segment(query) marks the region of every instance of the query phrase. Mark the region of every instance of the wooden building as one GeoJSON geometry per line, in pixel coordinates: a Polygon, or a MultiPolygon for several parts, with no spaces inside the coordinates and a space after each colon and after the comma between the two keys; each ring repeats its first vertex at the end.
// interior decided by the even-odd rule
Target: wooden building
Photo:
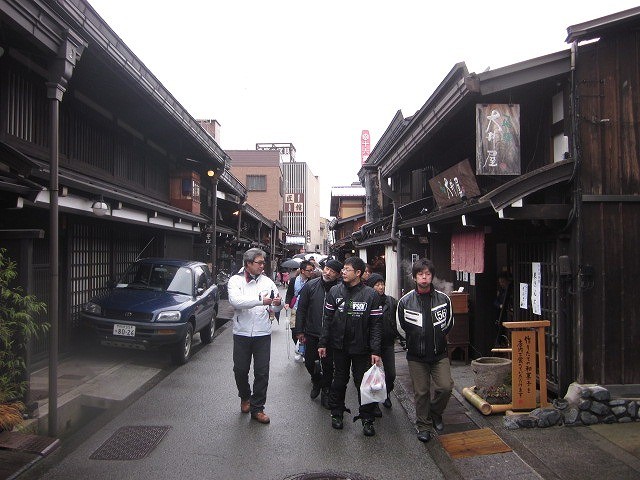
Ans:
{"type": "Polygon", "coordinates": [[[638,304],[628,289],[640,261],[637,249],[638,235],[640,165],[637,138],[639,13],[637,8],[568,28],[570,49],[479,74],[469,73],[464,63],[456,64],[419,111],[407,118],[398,112],[358,175],[367,189],[367,222],[352,239],[356,249],[387,245],[387,276],[394,275],[400,280],[397,295],[413,287],[408,271],[414,258],[426,256],[435,261],[438,279],[468,292],[471,356],[487,356],[496,342],[496,279],[502,270],[512,275],[514,290],[513,320],[551,320],[546,336],[547,383],[551,391],[562,394],[572,380],[636,388],[640,383],[638,339],[638,304]]]}
{"type": "MultiPolygon", "coordinates": [[[[0,246],[9,249],[9,256],[19,263],[21,286],[44,301],[57,313],[60,351],[70,351],[87,340],[79,331],[78,314],[83,304],[106,288],[107,281],[122,273],[129,263],[141,256],[188,258],[207,261],[214,267],[220,259],[218,247],[233,245],[234,254],[253,245],[260,245],[271,253],[277,248],[281,225],[250,208],[244,208],[247,188],[228,171],[228,156],[164,87],[85,0],[10,0],[0,3],[0,211],[0,246]]],[[[41,338],[30,350],[30,367],[47,358],[49,338],[41,338]]]]}

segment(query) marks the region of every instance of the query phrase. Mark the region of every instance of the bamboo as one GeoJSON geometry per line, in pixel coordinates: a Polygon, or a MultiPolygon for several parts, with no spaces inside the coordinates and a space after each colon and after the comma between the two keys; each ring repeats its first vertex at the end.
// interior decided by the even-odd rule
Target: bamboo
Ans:
{"type": "Polygon", "coordinates": [[[474,392],[475,386],[471,387],[467,387],[463,388],[462,393],[465,398],[484,415],[488,415],[496,413],[503,413],[513,408],[513,405],[511,403],[507,404],[501,404],[493,405],[489,403],[474,392]]]}

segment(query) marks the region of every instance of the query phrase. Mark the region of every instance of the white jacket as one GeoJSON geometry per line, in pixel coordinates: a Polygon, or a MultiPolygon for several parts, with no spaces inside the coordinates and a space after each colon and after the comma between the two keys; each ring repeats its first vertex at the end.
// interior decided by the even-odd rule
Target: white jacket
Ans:
{"type": "MultiPolygon", "coordinates": [[[[263,305],[263,299],[273,291],[274,295],[278,295],[278,289],[273,280],[262,274],[247,283],[244,269],[230,278],[227,285],[229,302],[234,309],[233,322],[233,335],[250,336],[248,337],[271,335],[271,322],[269,318],[268,306],[263,305]]],[[[282,306],[273,306],[273,311],[279,311],[282,306]]]]}

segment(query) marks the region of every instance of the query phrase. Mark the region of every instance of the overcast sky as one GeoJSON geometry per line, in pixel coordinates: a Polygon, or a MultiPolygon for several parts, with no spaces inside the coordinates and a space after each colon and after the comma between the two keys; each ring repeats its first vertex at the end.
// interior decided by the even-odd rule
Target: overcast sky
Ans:
{"type": "Polygon", "coordinates": [[[298,161],[306,161],[321,183],[321,216],[329,215],[330,188],[355,182],[360,165],[360,136],[363,129],[371,131],[372,150],[398,109],[406,116],[415,114],[454,65],[464,60],[470,72],[482,72],[568,48],[566,27],[637,6],[636,2],[624,0],[465,1],[389,0],[325,0],[321,3],[298,0],[88,0],[98,13],[195,119],[216,119],[221,125],[220,145],[224,149],[254,149],[257,142],[291,142],[296,148],[298,161]]]}

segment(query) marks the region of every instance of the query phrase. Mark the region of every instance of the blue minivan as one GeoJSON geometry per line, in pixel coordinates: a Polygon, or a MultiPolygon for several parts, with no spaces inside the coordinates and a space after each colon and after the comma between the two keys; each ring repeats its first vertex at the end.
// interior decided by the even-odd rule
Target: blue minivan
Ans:
{"type": "Polygon", "coordinates": [[[93,331],[103,345],[147,350],[161,347],[169,349],[174,363],[181,366],[190,359],[193,335],[199,331],[202,343],[209,344],[213,339],[219,300],[218,288],[210,273],[208,266],[204,262],[154,258],[135,261],[119,279],[109,285],[109,291],[94,298],[84,305],[80,315],[81,321],[93,331]]]}

